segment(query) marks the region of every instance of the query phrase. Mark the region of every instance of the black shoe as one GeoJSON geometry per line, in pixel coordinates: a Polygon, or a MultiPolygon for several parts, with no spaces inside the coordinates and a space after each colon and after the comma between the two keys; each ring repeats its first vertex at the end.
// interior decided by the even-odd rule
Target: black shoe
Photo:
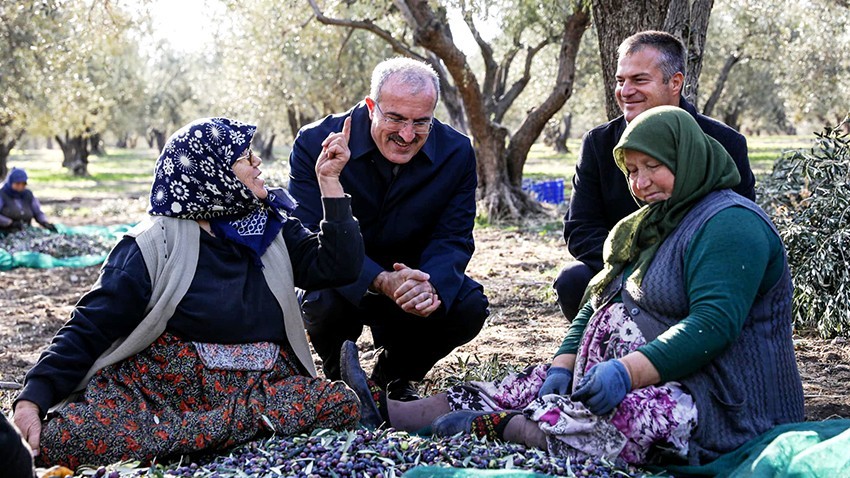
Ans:
{"type": "Polygon", "coordinates": [[[341,347],[340,366],[340,370],[342,379],[356,394],[360,402],[360,410],[361,414],[360,423],[367,428],[371,429],[375,429],[379,427],[384,423],[367,381],[366,375],[360,366],[357,345],[351,341],[345,341],[341,347]]]}
{"type": "Polygon", "coordinates": [[[418,400],[421,398],[415,386],[409,381],[401,379],[391,380],[387,385],[387,397],[390,399],[407,402],[408,401],[418,400]]]}
{"type": "Polygon", "coordinates": [[[476,418],[487,414],[491,412],[467,410],[459,410],[447,413],[435,419],[432,425],[432,434],[439,437],[450,437],[459,433],[469,434],[473,433],[472,421],[476,418]]]}

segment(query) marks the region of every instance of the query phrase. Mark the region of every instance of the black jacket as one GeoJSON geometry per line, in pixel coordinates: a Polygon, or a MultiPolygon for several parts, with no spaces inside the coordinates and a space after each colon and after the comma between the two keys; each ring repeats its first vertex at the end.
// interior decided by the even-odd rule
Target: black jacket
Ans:
{"type": "MultiPolygon", "coordinates": [[[[639,206],[631,195],[625,176],[615,164],[613,150],[628,125],[622,115],[609,122],[596,127],[586,133],[583,139],[575,174],[569,208],[564,220],[564,237],[571,255],[595,271],[602,270],[602,253],[603,243],[609,232],[619,220],[637,210],[639,206]]],[[[692,115],[704,132],[721,143],[736,163],[742,181],[732,190],[749,199],[755,200],[754,184],[755,180],[749,164],[745,137],[725,124],[698,113],[693,105],[680,97],[680,106],[692,115]]]]}

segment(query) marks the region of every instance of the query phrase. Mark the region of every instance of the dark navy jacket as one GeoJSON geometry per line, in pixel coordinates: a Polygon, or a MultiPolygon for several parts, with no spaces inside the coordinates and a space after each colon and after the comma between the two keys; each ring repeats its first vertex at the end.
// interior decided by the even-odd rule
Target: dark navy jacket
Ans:
{"type": "Polygon", "coordinates": [[[374,278],[382,271],[392,271],[394,261],[428,273],[447,311],[455,300],[464,281],[464,273],[474,250],[472,231],[474,223],[477,180],[475,154],[469,138],[435,119],[432,130],[421,150],[393,176],[391,163],[381,155],[370,133],[371,124],[365,103],[361,102],[346,113],[330,116],[303,128],[295,140],[290,160],[291,172],[289,192],[299,203],[294,212],[306,227],[315,231],[322,216],[319,189],[315,172],[315,163],[320,153],[322,141],[332,132],[341,132],[345,117],[352,116],[350,141],[351,159],[342,172],[340,180],[346,192],[352,196],[352,212],[359,222],[367,256],[359,278],[356,282],[336,290],[353,304],[359,304],[374,278]]]}
{"type": "MultiPolygon", "coordinates": [[[[603,244],[609,232],[619,220],[637,210],[639,206],[631,195],[626,178],[614,162],[613,151],[628,124],[622,115],[589,131],[584,136],[573,180],[573,187],[568,211],[565,216],[564,237],[571,255],[596,271],[602,270],[602,255],[603,244]]],[[[680,97],[680,107],[691,114],[704,132],[721,143],[735,162],[741,177],[741,182],[732,190],[749,199],[755,200],[754,184],[755,180],[749,164],[745,137],[723,123],[698,113],[695,107],[680,97]]]]}

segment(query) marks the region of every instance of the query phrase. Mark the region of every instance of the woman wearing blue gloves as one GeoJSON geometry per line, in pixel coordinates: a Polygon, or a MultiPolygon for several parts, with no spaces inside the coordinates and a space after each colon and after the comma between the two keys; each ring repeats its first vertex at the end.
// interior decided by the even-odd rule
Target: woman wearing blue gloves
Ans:
{"type": "MultiPolygon", "coordinates": [[[[582,307],[550,365],[535,366],[495,383],[469,383],[421,401],[420,410],[452,409],[432,422],[434,433],[448,435],[464,431],[544,448],[553,454],[579,459],[602,456],[635,464],[673,463],[697,465],[707,463],[778,424],[803,420],[803,394],[792,343],[792,287],[783,244],[772,222],[756,204],[728,190],[740,181],[734,162],[720,144],[703,133],[691,115],[678,108],[665,106],[648,110],[631,121],[613,153],[618,166],[625,173],[633,196],[643,207],[617,224],[605,242],[605,267],[589,284],[582,307]]],[[[378,402],[377,411],[394,425],[396,420],[406,425],[415,414],[391,402],[378,402]]],[[[355,364],[344,364],[346,379],[366,402],[355,364]]]]}

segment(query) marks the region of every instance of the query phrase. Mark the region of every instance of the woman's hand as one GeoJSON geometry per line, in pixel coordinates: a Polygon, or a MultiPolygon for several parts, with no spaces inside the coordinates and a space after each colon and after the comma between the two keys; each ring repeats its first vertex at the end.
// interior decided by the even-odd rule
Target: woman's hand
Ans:
{"type": "Polygon", "coordinates": [[[592,367],[582,379],[571,398],[584,404],[594,415],[605,415],[620,404],[632,387],[631,379],[628,371],[625,366],[620,360],[614,359],[599,363],[592,367]]]}
{"type": "Polygon", "coordinates": [[[350,158],[351,153],[348,145],[351,131],[351,116],[344,119],[342,132],[329,134],[322,144],[322,150],[316,163],[315,169],[322,197],[344,197],[344,191],[339,180],[340,174],[350,158]]]}
{"type": "Polygon", "coordinates": [[[25,400],[21,400],[15,405],[14,410],[13,420],[15,424],[19,429],[23,437],[31,447],[34,456],[38,455],[39,446],[42,427],[39,411],[39,407],[35,403],[25,400]]]}
{"type": "Polygon", "coordinates": [[[569,391],[573,376],[573,372],[569,369],[565,367],[552,366],[548,369],[546,378],[538,393],[538,399],[549,394],[566,395],[569,391]]]}

